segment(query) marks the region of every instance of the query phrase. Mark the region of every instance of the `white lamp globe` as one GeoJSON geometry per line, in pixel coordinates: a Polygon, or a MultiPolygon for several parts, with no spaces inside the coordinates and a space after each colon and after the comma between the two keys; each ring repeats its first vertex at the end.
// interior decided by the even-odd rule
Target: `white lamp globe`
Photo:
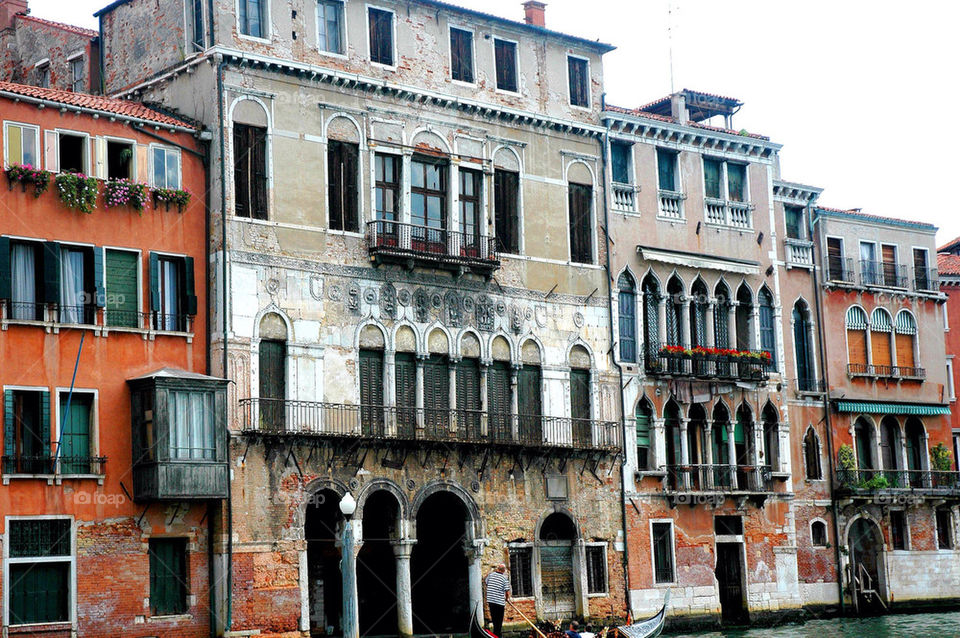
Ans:
{"type": "Polygon", "coordinates": [[[340,499],[339,508],[345,517],[350,517],[355,513],[357,505],[356,501],[349,491],[340,499]]]}

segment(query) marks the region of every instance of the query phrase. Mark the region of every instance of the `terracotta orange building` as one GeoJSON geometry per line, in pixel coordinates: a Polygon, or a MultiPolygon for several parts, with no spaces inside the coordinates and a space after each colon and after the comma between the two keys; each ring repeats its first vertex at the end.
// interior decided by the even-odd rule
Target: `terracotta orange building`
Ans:
{"type": "Polygon", "coordinates": [[[2,537],[2,578],[0,602],[4,635],[89,636],[174,636],[207,634],[210,621],[210,532],[227,489],[222,416],[224,383],[207,376],[207,292],[205,282],[205,174],[202,143],[193,125],[134,103],[45,88],[0,82],[0,150],[7,180],[0,198],[0,380],[3,400],[0,526],[2,537]]]}
{"type": "MultiPolygon", "coordinates": [[[[944,308],[944,322],[946,354],[947,392],[951,405],[955,405],[957,396],[954,366],[954,359],[960,352],[960,329],[950,330],[951,326],[960,326],[960,236],[939,248],[937,258],[941,292],[947,296],[944,308]]],[[[950,421],[952,432],[955,469],[960,470],[956,460],[960,458],[960,414],[952,409],[950,421]]]]}

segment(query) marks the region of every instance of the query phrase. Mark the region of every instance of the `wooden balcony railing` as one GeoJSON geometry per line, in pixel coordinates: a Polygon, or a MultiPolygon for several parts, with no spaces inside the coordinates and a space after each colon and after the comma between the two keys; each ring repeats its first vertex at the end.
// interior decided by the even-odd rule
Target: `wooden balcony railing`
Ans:
{"type": "Polygon", "coordinates": [[[618,451],[622,445],[621,428],[617,422],[552,416],[494,413],[471,410],[421,408],[397,406],[339,404],[277,399],[249,398],[239,400],[240,427],[247,434],[285,435],[444,443],[495,444],[536,448],[559,448],[602,451],[618,451]]]}
{"type": "Polygon", "coordinates": [[[367,238],[369,251],[374,260],[398,263],[427,265],[444,268],[467,268],[489,273],[500,267],[496,238],[492,237],[392,221],[378,220],[367,223],[367,238]]]}

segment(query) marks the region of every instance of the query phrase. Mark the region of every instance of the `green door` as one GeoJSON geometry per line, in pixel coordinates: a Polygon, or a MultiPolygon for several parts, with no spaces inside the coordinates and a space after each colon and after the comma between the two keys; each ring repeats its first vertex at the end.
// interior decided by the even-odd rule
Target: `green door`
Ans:
{"type": "Polygon", "coordinates": [[[395,386],[398,435],[407,438],[415,437],[416,419],[416,361],[413,354],[405,353],[397,353],[395,357],[395,386]]]}
{"type": "Polygon", "coordinates": [[[541,398],[541,371],[539,366],[531,365],[523,365],[519,372],[518,379],[518,411],[520,415],[519,423],[520,437],[523,442],[538,444],[543,442],[543,430],[541,398]]]}
{"type": "Polygon", "coordinates": [[[106,286],[106,315],[107,325],[113,327],[139,327],[138,308],[138,254],[133,252],[107,249],[106,254],[105,272],[106,286]]]}
{"type": "Polygon", "coordinates": [[[504,362],[494,362],[488,369],[487,383],[488,409],[490,424],[490,436],[496,440],[503,441],[512,440],[511,398],[510,393],[510,373],[509,364],[504,362]]]}
{"type": "Polygon", "coordinates": [[[457,365],[457,395],[458,427],[460,431],[460,437],[478,441],[481,433],[480,428],[481,419],[480,372],[478,360],[468,358],[460,361],[457,365]]]}
{"type": "Polygon", "coordinates": [[[66,474],[87,474],[91,473],[90,460],[90,427],[91,401],[89,395],[81,395],[74,393],[72,397],[65,392],[60,395],[61,416],[63,428],[61,438],[61,473],[66,474]]]}

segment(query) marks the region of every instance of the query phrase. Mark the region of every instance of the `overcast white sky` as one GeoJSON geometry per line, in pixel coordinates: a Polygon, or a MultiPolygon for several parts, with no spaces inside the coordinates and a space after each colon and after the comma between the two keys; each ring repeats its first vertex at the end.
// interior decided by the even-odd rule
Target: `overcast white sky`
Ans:
{"type": "MultiPolygon", "coordinates": [[[[960,198],[946,186],[958,183],[960,128],[951,108],[960,107],[960,40],[955,32],[960,20],[960,3],[947,0],[915,0],[905,3],[888,0],[549,0],[546,19],[550,28],[614,44],[619,48],[605,57],[605,82],[609,103],[634,107],[670,93],[668,25],[673,27],[674,86],[736,97],[746,103],[735,120],[735,127],[765,134],[785,146],[781,155],[784,179],[823,187],[822,205],[864,208],[864,212],[932,222],[940,226],[940,243],[960,235],[960,198]],[[668,2],[674,9],[668,19],[668,2]]],[[[30,0],[33,15],[96,28],[92,14],[111,0],[30,0]]],[[[521,0],[448,0],[457,4],[514,19],[522,19],[521,0]]]]}

